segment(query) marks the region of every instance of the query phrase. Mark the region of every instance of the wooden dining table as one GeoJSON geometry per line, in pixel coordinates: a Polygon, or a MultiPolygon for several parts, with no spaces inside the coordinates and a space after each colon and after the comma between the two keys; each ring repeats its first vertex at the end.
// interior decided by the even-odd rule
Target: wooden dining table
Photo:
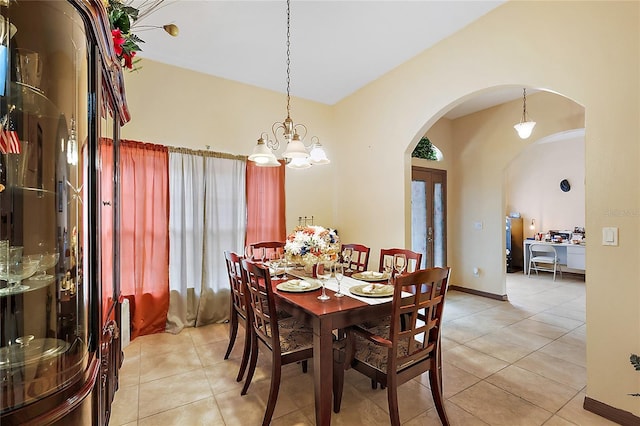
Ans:
{"type": "Polygon", "coordinates": [[[325,301],[318,300],[321,289],[307,292],[295,293],[280,291],[275,287],[284,280],[272,280],[272,286],[279,305],[296,317],[305,317],[313,327],[313,345],[314,349],[313,364],[315,404],[316,425],[330,425],[332,406],[333,330],[346,328],[351,325],[358,324],[371,319],[391,314],[391,297],[386,303],[370,304],[346,295],[340,298],[336,297],[334,291],[326,289],[330,299],[325,301]]]}

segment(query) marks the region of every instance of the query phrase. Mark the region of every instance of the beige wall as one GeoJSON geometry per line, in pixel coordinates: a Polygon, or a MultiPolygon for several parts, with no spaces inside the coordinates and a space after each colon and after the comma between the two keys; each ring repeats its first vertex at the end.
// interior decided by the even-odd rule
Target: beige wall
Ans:
{"type": "MultiPolygon", "coordinates": [[[[365,240],[375,250],[390,245],[409,245],[409,153],[420,138],[448,109],[479,92],[501,85],[531,86],[561,93],[584,107],[586,131],[585,142],[585,167],[586,229],[596,236],[605,225],[620,228],[620,246],[611,248],[591,243],[587,255],[587,333],[588,396],[640,416],[640,400],[626,395],[640,388],[640,380],[628,363],[629,353],[640,351],[640,289],[637,266],[640,253],[637,241],[640,236],[639,151],[639,14],[637,2],[508,2],[456,34],[389,73],[336,105],[335,129],[350,143],[341,151],[342,155],[360,158],[367,167],[363,172],[369,183],[356,194],[338,191],[338,216],[351,238],[365,240]],[[375,215],[362,215],[364,203],[385,199],[384,206],[377,206],[375,215]]],[[[502,122],[487,122],[464,147],[456,147],[462,167],[472,166],[472,170],[463,170],[449,191],[449,235],[457,246],[450,249],[468,253],[464,258],[450,257],[456,276],[453,283],[497,293],[503,292],[503,241],[500,231],[504,207],[503,168],[515,154],[514,147],[489,141],[500,132],[514,132],[502,122]],[[485,274],[474,280],[466,278],[474,262],[488,265],[485,274]],[[475,219],[484,221],[483,238],[468,231],[475,219]]],[[[353,178],[356,170],[338,170],[342,178],[353,178]]],[[[454,129],[453,141],[472,135],[456,134],[454,129]]],[[[515,111],[509,124],[518,121],[519,112],[515,111]]],[[[495,139],[505,142],[506,134],[495,139]]]]}
{"type": "MultiPolygon", "coordinates": [[[[620,246],[611,248],[591,243],[587,255],[587,343],[588,396],[640,416],[640,400],[626,395],[640,390],[640,379],[628,363],[629,353],[640,351],[640,288],[637,268],[640,236],[639,151],[640,85],[639,3],[635,2],[573,2],[509,2],[332,107],[294,99],[292,116],[320,137],[333,161],[332,165],[303,172],[287,171],[287,222],[290,229],[299,216],[315,215],[318,223],[339,228],[342,238],[370,245],[375,260],[380,247],[410,246],[409,211],[410,152],[417,141],[454,105],[490,88],[507,85],[542,88],[560,93],[585,107],[585,167],[586,229],[597,236],[604,225],[620,228],[620,246]]],[[[142,71],[126,75],[129,102],[134,120],[123,129],[123,137],[201,149],[208,143],[215,150],[247,155],[261,132],[269,129],[273,121],[284,119],[284,95],[145,61],[142,71]]],[[[521,151],[509,126],[520,118],[517,109],[507,123],[490,116],[471,134],[467,125],[439,130],[451,132],[451,145],[445,146],[434,140],[450,163],[443,166],[449,169],[449,250],[468,254],[449,256],[456,275],[454,283],[500,294],[504,289],[504,256],[502,232],[505,201],[503,177],[506,165],[521,151]],[[472,262],[487,265],[485,273],[473,281],[467,277],[472,262]],[[486,224],[482,239],[467,230],[477,218],[486,224]]],[[[536,110],[532,95],[531,106],[542,130],[544,110],[536,110]]]]}
{"type": "MultiPolygon", "coordinates": [[[[573,230],[575,226],[585,227],[585,176],[584,133],[578,131],[578,135],[550,142],[536,142],[524,148],[520,154],[509,163],[505,174],[506,206],[505,213],[519,212],[523,218],[525,237],[533,237],[534,232],[545,233],[549,230],[573,230]],[[571,186],[570,192],[562,192],[559,183],[566,178],[571,186]],[[528,229],[533,218],[535,222],[535,230],[528,229]]],[[[590,235],[594,244],[598,244],[597,235],[590,235]]]]}
{"type": "MultiPolygon", "coordinates": [[[[271,126],[276,121],[283,121],[286,117],[286,95],[147,60],[143,60],[139,71],[125,74],[128,104],[133,118],[122,130],[122,138],[173,146],[180,146],[198,150],[205,150],[208,144],[213,151],[249,156],[262,131],[271,133],[271,126]]],[[[298,222],[298,216],[314,216],[315,223],[330,226],[335,220],[332,191],[334,184],[335,169],[340,166],[338,160],[328,165],[315,167],[309,170],[286,170],[287,229],[292,229],[298,222]]],[[[309,130],[308,139],[314,135],[319,137],[331,159],[336,158],[340,141],[335,138],[335,133],[331,124],[332,112],[326,105],[299,99],[291,99],[291,116],[295,123],[305,124],[309,130]]]]}
{"type": "MultiPolygon", "coordinates": [[[[526,140],[520,139],[512,127],[519,119],[522,105],[520,100],[507,103],[456,119],[452,121],[453,156],[455,163],[452,174],[456,178],[449,186],[449,203],[454,207],[449,212],[448,260],[452,268],[452,282],[469,288],[499,295],[506,295],[504,217],[507,212],[507,187],[505,179],[508,168],[513,160],[527,151],[536,140],[569,129],[581,128],[584,124],[583,107],[566,98],[545,91],[528,97],[528,110],[538,123],[531,137],[526,140]],[[480,271],[479,277],[473,276],[473,270],[477,267],[480,271]],[[474,225],[480,221],[483,229],[477,229],[474,225]]],[[[580,208],[584,212],[584,197],[580,208]]]]}

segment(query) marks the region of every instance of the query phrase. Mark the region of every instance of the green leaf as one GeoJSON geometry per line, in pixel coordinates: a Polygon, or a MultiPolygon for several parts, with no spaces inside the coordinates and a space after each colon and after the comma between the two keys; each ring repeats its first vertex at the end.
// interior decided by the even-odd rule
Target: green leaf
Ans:
{"type": "Polygon", "coordinates": [[[437,160],[437,156],[432,144],[428,138],[423,137],[416,146],[412,153],[412,157],[416,158],[420,158],[430,160],[437,160]]]}
{"type": "Polygon", "coordinates": [[[124,6],[120,9],[125,13],[134,21],[135,21],[139,18],[138,17],[139,10],[133,7],[129,6],[124,6]]]}
{"type": "Polygon", "coordinates": [[[634,367],[636,371],[640,371],[640,356],[639,356],[636,354],[631,354],[630,358],[630,362],[634,367]]]}

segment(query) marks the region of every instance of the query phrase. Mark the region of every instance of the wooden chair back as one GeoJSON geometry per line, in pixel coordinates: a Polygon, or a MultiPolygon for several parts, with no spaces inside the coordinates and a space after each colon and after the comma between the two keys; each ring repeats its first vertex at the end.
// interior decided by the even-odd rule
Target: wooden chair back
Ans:
{"type": "Polygon", "coordinates": [[[280,349],[278,323],[277,314],[269,270],[267,267],[249,260],[243,260],[242,265],[245,276],[247,305],[249,306],[249,312],[250,322],[257,337],[273,352],[274,356],[280,357],[280,349]]]}
{"type": "Polygon", "coordinates": [[[224,253],[229,280],[231,293],[231,299],[232,307],[246,319],[247,315],[246,302],[244,292],[244,287],[242,279],[242,267],[241,262],[243,257],[234,252],[225,251],[224,253]]]}
{"type": "Polygon", "coordinates": [[[257,261],[268,261],[273,253],[284,254],[285,241],[263,241],[255,243],[249,245],[251,252],[251,258],[248,260],[257,261]]]}
{"type": "Polygon", "coordinates": [[[412,367],[427,359],[436,357],[435,352],[439,345],[441,330],[441,323],[445,297],[448,288],[449,268],[431,268],[397,276],[394,279],[395,288],[392,305],[392,312],[389,337],[392,343],[388,357],[389,373],[396,371],[414,377],[412,367]],[[402,298],[402,290],[410,289],[411,296],[402,298]],[[423,342],[419,346],[416,342],[423,342]]]}
{"type": "Polygon", "coordinates": [[[400,426],[398,398],[398,386],[428,371],[430,386],[436,409],[442,424],[448,426],[449,422],[444,407],[444,399],[442,391],[442,380],[440,338],[442,317],[450,270],[449,268],[432,268],[399,275],[393,278],[394,292],[392,303],[392,313],[388,321],[372,328],[353,326],[347,330],[346,346],[344,360],[339,351],[334,360],[334,412],[340,412],[344,369],[339,367],[342,362],[387,387],[390,421],[392,426],[400,426]],[[403,294],[403,290],[412,294],[403,294]]]}
{"type": "Polygon", "coordinates": [[[346,249],[350,249],[352,252],[349,268],[355,272],[362,272],[367,270],[369,260],[370,248],[364,245],[360,244],[342,244],[341,249],[341,253],[346,249]]]}
{"type": "Polygon", "coordinates": [[[407,267],[403,273],[411,272],[415,272],[421,268],[422,258],[422,253],[415,252],[407,249],[395,248],[389,249],[381,249],[380,253],[379,272],[384,272],[384,261],[386,257],[391,257],[392,259],[394,255],[399,254],[404,254],[407,260],[407,267]]]}

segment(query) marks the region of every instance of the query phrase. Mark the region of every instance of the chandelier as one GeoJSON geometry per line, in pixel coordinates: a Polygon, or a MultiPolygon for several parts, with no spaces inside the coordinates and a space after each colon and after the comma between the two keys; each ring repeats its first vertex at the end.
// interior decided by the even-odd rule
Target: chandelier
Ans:
{"type": "Polygon", "coordinates": [[[305,169],[315,164],[326,164],[330,162],[327,157],[322,145],[316,136],[312,137],[310,146],[306,146],[303,141],[307,134],[307,127],[303,124],[295,124],[290,116],[290,0],[287,1],[286,66],[287,116],[283,122],[275,122],[272,126],[273,140],[271,140],[266,132],[262,133],[257,143],[248,159],[255,162],[258,166],[269,167],[279,167],[281,164],[273,153],[280,148],[281,140],[286,141],[286,148],[282,155],[288,168],[305,169]]]}
{"type": "Polygon", "coordinates": [[[526,88],[523,88],[523,111],[522,116],[520,122],[513,126],[516,131],[521,139],[527,139],[531,134],[536,124],[537,123],[533,121],[529,121],[527,114],[526,107],[526,88]]]}

